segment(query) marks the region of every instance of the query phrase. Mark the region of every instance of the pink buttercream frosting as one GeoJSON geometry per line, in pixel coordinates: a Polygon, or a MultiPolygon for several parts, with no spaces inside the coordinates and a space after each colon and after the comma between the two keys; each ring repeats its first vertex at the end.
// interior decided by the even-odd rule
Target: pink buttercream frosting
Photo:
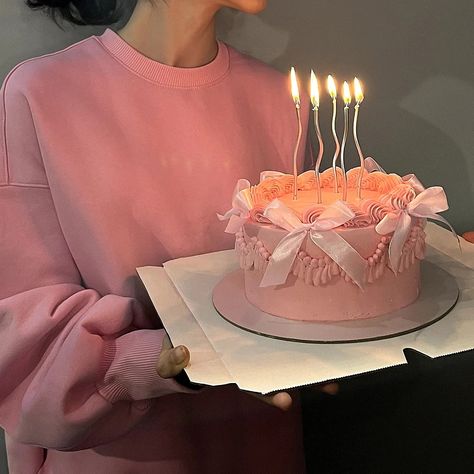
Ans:
{"type": "Polygon", "coordinates": [[[275,178],[274,177],[268,178],[258,185],[251,187],[251,195],[255,204],[268,203],[272,201],[272,200],[293,192],[294,180],[292,176],[286,175],[282,175],[281,177],[275,178]]]}
{"type": "Polygon", "coordinates": [[[369,215],[372,219],[372,223],[377,223],[381,221],[388,213],[392,212],[392,208],[388,207],[389,206],[383,204],[377,200],[368,199],[361,201],[360,207],[362,211],[369,215]]]}
{"type": "Polygon", "coordinates": [[[416,192],[413,187],[408,184],[399,184],[388,193],[381,196],[380,201],[384,204],[396,210],[401,209],[405,209],[410,202],[416,197],[416,192]]]}
{"type": "Polygon", "coordinates": [[[386,193],[402,182],[402,178],[395,174],[388,174],[377,171],[375,171],[365,176],[362,182],[362,189],[366,189],[376,191],[380,193],[386,193]]]}
{"type": "Polygon", "coordinates": [[[258,204],[256,204],[250,211],[250,219],[253,221],[258,223],[271,224],[271,221],[267,218],[264,215],[265,206],[258,204]]]}
{"type": "MultiPolygon", "coordinates": [[[[347,184],[349,188],[354,188],[358,186],[358,182],[360,175],[360,167],[355,168],[351,169],[347,172],[347,184]]],[[[364,168],[363,173],[363,179],[365,179],[369,174],[364,168]]]]}
{"type": "Polygon", "coordinates": [[[374,223],[372,216],[368,214],[359,208],[359,206],[353,204],[349,204],[348,207],[354,212],[355,216],[354,218],[344,224],[344,227],[366,227],[374,223]]]}
{"type": "MultiPolygon", "coordinates": [[[[314,170],[307,171],[298,176],[297,180],[298,194],[298,201],[293,201],[294,176],[287,174],[281,174],[273,173],[258,184],[250,187],[250,195],[253,207],[250,211],[250,221],[264,223],[270,223],[263,215],[265,207],[275,199],[279,199],[298,216],[303,223],[312,223],[330,205],[337,200],[341,200],[341,195],[334,192],[334,170],[330,168],[320,173],[320,181],[323,200],[321,204],[317,204],[317,182],[314,170]]],[[[346,203],[355,215],[353,219],[345,223],[343,227],[364,227],[379,223],[387,214],[403,209],[416,197],[417,193],[413,186],[394,173],[388,174],[377,171],[368,173],[364,168],[362,182],[362,199],[358,199],[357,190],[360,174],[360,168],[356,167],[347,172],[348,197],[346,203]]],[[[336,171],[339,189],[342,189],[342,170],[338,167],[336,171]]]]}
{"type": "MultiPolygon", "coordinates": [[[[321,181],[321,186],[324,188],[333,188],[334,186],[335,179],[334,178],[334,173],[332,169],[326,169],[326,170],[322,172],[320,177],[321,181]]],[[[338,167],[336,169],[337,181],[339,186],[342,186],[343,176],[342,170],[338,167]]]]}
{"type": "Polygon", "coordinates": [[[319,204],[315,204],[314,206],[308,208],[303,215],[303,222],[306,223],[313,223],[324,211],[326,207],[323,205],[319,204]]]}
{"type": "Polygon", "coordinates": [[[286,283],[280,286],[262,288],[260,284],[262,277],[268,269],[275,247],[284,234],[282,230],[272,227],[263,227],[257,224],[248,223],[237,234],[237,247],[240,264],[245,273],[245,291],[250,302],[266,312],[283,318],[312,321],[334,321],[371,318],[398,309],[411,303],[416,299],[419,289],[419,275],[420,261],[424,258],[425,244],[424,220],[419,219],[414,222],[404,248],[396,274],[390,267],[388,252],[391,240],[390,236],[380,236],[375,233],[374,227],[340,229],[341,234],[364,258],[366,262],[364,275],[365,289],[361,291],[348,273],[334,260],[315,246],[311,240],[307,239],[295,259],[286,283]]]}

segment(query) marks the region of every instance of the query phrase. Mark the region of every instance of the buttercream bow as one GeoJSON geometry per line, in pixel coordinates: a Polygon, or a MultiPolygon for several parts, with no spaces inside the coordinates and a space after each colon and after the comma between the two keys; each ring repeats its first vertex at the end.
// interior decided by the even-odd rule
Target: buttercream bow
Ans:
{"type": "Polygon", "coordinates": [[[277,199],[269,203],[263,214],[274,224],[290,232],[279,242],[271,257],[265,273],[260,284],[261,287],[273,286],[285,283],[304,240],[309,233],[311,240],[343,269],[354,281],[359,287],[363,288],[366,265],[366,262],[354,248],[336,232],[332,230],[354,218],[355,214],[342,201],[338,201],[329,206],[312,224],[303,224],[292,211],[277,199]]]}
{"type": "Polygon", "coordinates": [[[225,230],[226,233],[236,234],[243,226],[250,216],[250,211],[253,206],[249,191],[250,187],[250,182],[245,179],[239,179],[233,192],[232,204],[232,208],[223,215],[217,214],[217,217],[222,221],[227,220],[229,221],[225,230]]]}
{"type": "Polygon", "coordinates": [[[396,273],[398,270],[403,248],[409,234],[411,225],[412,217],[431,219],[442,222],[448,226],[459,243],[459,239],[454,229],[445,218],[437,214],[449,208],[445,193],[442,187],[437,186],[428,188],[421,192],[408,204],[406,208],[386,215],[376,226],[377,233],[384,235],[394,232],[389,247],[389,257],[392,270],[396,273]]]}

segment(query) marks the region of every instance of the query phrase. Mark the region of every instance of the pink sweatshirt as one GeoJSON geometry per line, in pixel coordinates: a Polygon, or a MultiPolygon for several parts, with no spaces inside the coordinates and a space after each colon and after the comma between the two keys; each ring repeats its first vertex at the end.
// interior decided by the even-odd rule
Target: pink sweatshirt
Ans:
{"type": "Polygon", "coordinates": [[[60,52],[23,62],[10,73],[1,89],[0,141],[0,425],[5,428],[11,473],[162,473],[303,472],[303,455],[298,410],[284,413],[230,387],[192,391],[154,372],[164,333],[134,268],[141,265],[160,265],[166,260],[233,247],[232,238],[223,232],[225,226],[215,215],[228,209],[236,180],[242,176],[256,181],[262,169],[290,170],[296,131],[296,119],[285,76],[219,42],[218,56],[208,65],[192,69],[173,68],[153,61],[136,51],[110,29],[99,37],[91,37],[60,52]]]}

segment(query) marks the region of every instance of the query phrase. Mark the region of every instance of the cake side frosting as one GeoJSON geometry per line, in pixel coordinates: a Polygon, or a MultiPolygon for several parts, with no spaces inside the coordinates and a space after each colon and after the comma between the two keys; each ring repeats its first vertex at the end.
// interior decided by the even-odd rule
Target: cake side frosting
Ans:
{"type": "Polygon", "coordinates": [[[245,293],[247,300],[262,311],[286,319],[302,321],[337,322],[374,318],[395,311],[411,304],[417,299],[420,289],[420,262],[417,261],[402,273],[397,275],[387,270],[381,278],[376,280],[361,291],[359,287],[340,278],[333,279],[324,286],[314,286],[308,285],[302,280],[291,274],[284,285],[276,287],[267,287],[263,288],[259,286],[260,274],[254,271],[244,271],[245,293]]]}
{"type": "MultiPolygon", "coordinates": [[[[284,236],[284,231],[273,226],[248,223],[236,235],[236,248],[241,268],[248,271],[253,270],[264,275],[273,251],[284,236]]],[[[304,242],[291,268],[291,273],[309,285],[322,286],[336,278],[341,278],[348,282],[355,284],[339,264],[328,256],[307,237],[304,242]]],[[[391,271],[388,256],[388,248],[390,241],[390,236],[378,236],[373,227],[369,229],[357,229],[359,232],[352,232],[348,229],[343,233],[344,237],[362,256],[367,261],[365,276],[365,283],[372,283],[383,276],[386,270],[391,271]]],[[[409,237],[404,245],[399,266],[395,273],[403,273],[418,260],[423,260],[425,255],[425,239],[426,235],[424,231],[425,221],[420,219],[412,226],[409,237]]]]}
{"type": "Polygon", "coordinates": [[[307,237],[293,264],[287,280],[284,285],[262,288],[260,282],[268,266],[272,254],[285,232],[270,225],[249,223],[236,235],[236,244],[240,265],[244,271],[246,296],[250,302],[265,312],[288,319],[308,321],[333,321],[372,318],[401,308],[413,302],[419,294],[420,261],[424,258],[425,244],[424,221],[420,219],[412,226],[409,237],[405,243],[397,272],[392,271],[388,257],[389,236],[378,236],[373,226],[369,228],[345,228],[338,230],[364,257],[367,263],[364,276],[365,287],[362,291],[346,272],[307,237]]]}

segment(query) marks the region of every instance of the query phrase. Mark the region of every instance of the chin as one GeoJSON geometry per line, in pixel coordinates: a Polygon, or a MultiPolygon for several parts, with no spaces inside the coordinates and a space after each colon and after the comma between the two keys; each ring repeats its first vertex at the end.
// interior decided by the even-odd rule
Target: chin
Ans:
{"type": "Polygon", "coordinates": [[[230,0],[226,2],[226,6],[241,11],[245,13],[253,14],[257,14],[261,12],[266,8],[267,4],[267,0],[230,0]]]}

